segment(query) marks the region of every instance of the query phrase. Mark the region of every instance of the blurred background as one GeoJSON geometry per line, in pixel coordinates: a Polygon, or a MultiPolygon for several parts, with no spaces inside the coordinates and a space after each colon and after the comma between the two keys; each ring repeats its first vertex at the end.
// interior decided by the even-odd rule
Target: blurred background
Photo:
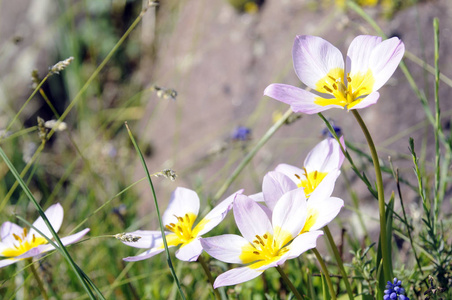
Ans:
{"type": "MultiPolygon", "coordinates": [[[[0,129],[5,130],[17,115],[1,144],[20,173],[37,154],[25,177],[32,191],[44,207],[60,201],[68,216],[63,230],[68,232],[82,222],[92,228],[91,237],[138,229],[154,229],[157,225],[149,184],[143,181],[116,197],[126,188],[144,177],[144,172],[124,127],[126,120],[145,155],[151,174],[170,167],[179,175],[175,182],[160,177],[153,180],[162,212],[172,192],[178,185],[197,190],[204,205],[211,205],[210,200],[241,160],[281,114],[290,107],[262,95],[265,87],[272,83],[284,83],[303,87],[293,70],[291,52],[295,35],[318,35],[329,41],[344,53],[355,36],[362,34],[377,35],[376,31],[355,12],[345,9],[343,1],[283,0],[163,1],[143,12],[149,1],[118,0],[74,1],[40,0],[0,1],[0,129]],[[57,119],[70,105],[74,105],[65,118],[67,129],[52,136],[41,152],[36,152],[41,143],[37,117],[47,120],[57,119]],[[53,64],[71,57],[75,59],[59,74],[53,74],[19,114],[19,110],[53,64]],[[97,75],[91,77],[113,48],[113,52],[97,75]],[[114,48],[125,33],[126,39],[114,48]],[[143,19],[134,25],[140,13],[143,19]]],[[[369,13],[388,36],[397,36],[405,43],[407,52],[405,60],[419,88],[433,104],[433,76],[429,67],[433,65],[433,18],[438,16],[440,23],[440,67],[443,75],[452,76],[452,56],[447,55],[452,47],[452,2],[447,0],[413,1],[408,0],[388,1],[355,1],[369,13]]],[[[433,135],[419,100],[399,68],[382,90],[377,104],[361,112],[372,134],[382,160],[389,166],[388,155],[407,181],[414,184],[411,156],[408,150],[408,137],[414,137],[416,146],[427,167],[433,163],[433,135]]],[[[301,166],[308,151],[324,138],[324,123],[316,116],[303,115],[277,132],[244,170],[226,194],[244,187],[246,195],[259,192],[264,174],[282,163],[301,166]]],[[[84,243],[85,254],[102,243],[102,250],[90,254],[89,259],[79,252],[75,255],[85,263],[87,273],[106,285],[114,283],[124,266],[121,258],[134,253],[115,240],[97,240],[84,243]],[[95,266],[107,251],[119,254],[111,258],[111,266],[101,271],[95,266]]],[[[0,163],[0,217],[14,222],[13,214],[28,215],[31,221],[37,215],[20,190],[13,187],[14,179],[5,164],[0,163]]],[[[376,202],[346,164],[334,194],[350,204],[350,188],[361,202],[360,210],[371,216],[368,230],[378,226],[375,213],[376,202]]],[[[367,154],[367,145],[355,121],[347,111],[329,110],[324,114],[339,127],[347,140],[367,154]]],[[[452,106],[449,92],[452,82],[447,77],[439,84],[444,129],[449,130],[452,106]]],[[[337,232],[343,228],[360,239],[363,234],[354,214],[346,221],[338,220],[337,232]]],[[[414,192],[406,185],[403,189],[414,217],[420,208],[414,192]]],[[[396,185],[391,174],[384,174],[387,196],[396,185]]],[[[356,155],[357,163],[369,165],[364,155],[356,155]]],[[[114,292],[119,298],[133,295],[119,289],[114,292]]],[[[0,274],[3,279],[13,270],[1,269],[0,274]]],[[[150,275],[140,268],[132,276],[150,275]]],[[[11,293],[11,288],[4,284],[0,289],[11,293]]],[[[373,169],[368,169],[369,178],[374,178],[373,169]]],[[[342,216],[347,216],[351,210],[345,210],[342,216]]],[[[137,288],[159,288],[151,285],[137,288]]]]}

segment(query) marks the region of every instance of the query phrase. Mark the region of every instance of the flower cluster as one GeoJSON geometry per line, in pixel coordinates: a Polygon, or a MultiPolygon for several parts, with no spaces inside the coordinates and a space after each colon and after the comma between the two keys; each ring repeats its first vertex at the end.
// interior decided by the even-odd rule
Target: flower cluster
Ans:
{"type": "Polygon", "coordinates": [[[409,299],[405,294],[405,290],[402,286],[402,282],[396,278],[394,278],[393,282],[389,281],[387,282],[386,289],[383,294],[385,294],[383,298],[385,300],[397,300],[395,299],[402,300],[409,300],[409,299]]]}
{"type": "MultiPolygon", "coordinates": [[[[320,229],[333,220],[344,205],[343,199],[331,197],[336,180],[340,173],[339,169],[344,159],[339,143],[335,139],[328,138],[317,145],[308,155],[302,169],[284,164],[278,165],[276,169],[268,173],[263,179],[262,192],[249,196],[243,195],[241,191],[236,192],[218,205],[195,225],[199,210],[200,203],[199,198],[194,191],[179,187],[173,193],[168,206],[162,217],[163,224],[167,230],[165,237],[169,247],[180,246],[176,253],[177,258],[184,261],[196,261],[203,250],[215,258],[224,262],[242,264],[243,267],[230,270],[218,276],[214,284],[215,288],[244,282],[253,279],[269,268],[282,265],[286,260],[296,258],[306,251],[316,247],[316,239],[324,233],[320,229]],[[201,238],[222,221],[230,209],[232,209],[237,226],[242,236],[231,234],[201,238]]],[[[138,248],[147,248],[148,250],[136,256],[124,258],[127,262],[146,259],[164,251],[163,239],[160,231],[138,231],[123,234],[142,238],[135,241],[121,240],[124,244],[138,248]]]]}

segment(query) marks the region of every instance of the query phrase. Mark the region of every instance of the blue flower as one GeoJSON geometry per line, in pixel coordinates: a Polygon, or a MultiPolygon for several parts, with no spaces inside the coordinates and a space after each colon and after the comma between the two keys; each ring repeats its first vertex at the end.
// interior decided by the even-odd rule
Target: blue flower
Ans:
{"type": "MultiPolygon", "coordinates": [[[[322,136],[327,137],[334,138],[334,137],[328,129],[329,128],[324,128],[322,131],[322,136]]],[[[331,124],[337,136],[340,137],[342,134],[341,128],[332,124],[331,124]]]]}
{"type": "Polygon", "coordinates": [[[232,140],[235,141],[246,141],[251,139],[251,129],[248,128],[243,126],[238,126],[231,135],[232,140]]]}
{"type": "Polygon", "coordinates": [[[386,289],[384,292],[385,294],[383,299],[386,300],[397,300],[395,299],[402,300],[409,300],[409,299],[405,294],[405,289],[401,286],[402,282],[396,278],[394,278],[393,282],[389,281],[387,282],[386,289]]]}

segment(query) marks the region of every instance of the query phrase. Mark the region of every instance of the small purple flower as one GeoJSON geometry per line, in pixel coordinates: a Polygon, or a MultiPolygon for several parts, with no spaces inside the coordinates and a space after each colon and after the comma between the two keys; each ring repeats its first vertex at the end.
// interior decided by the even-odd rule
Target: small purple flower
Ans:
{"type": "Polygon", "coordinates": [[[384,292],[385,294],[383,299],[386,300],[396,300],[394,299],[403,300],[409,300],[409,299],[405,294],[405,289],[401,286],[402,282],[396,278],[394,278],[393,282],[389,281],[387,282],[386,289],[384,292]]]}
{"type": "Polygon", "coordinates": [[[238,126],[231,135],[232,140],[235,141],[246,141],[251,139],[251,129],[243,126],[238,126]]]}

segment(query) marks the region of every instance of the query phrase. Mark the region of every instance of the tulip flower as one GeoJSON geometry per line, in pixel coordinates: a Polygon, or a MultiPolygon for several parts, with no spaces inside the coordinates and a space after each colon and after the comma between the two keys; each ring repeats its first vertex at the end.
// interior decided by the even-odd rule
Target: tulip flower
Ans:
{"type": "MultiPolygon", "coordinates": [[[[286,164],[281,164],[277,166],[275,170],[284,174],[291,178],[298,187],[303,187],[305,192],[308,197],[316,188],[328,174],[332,173],[336,174],[336,179],[340,174],[339,170],[344,160],[344,156],[338,142],[332,138],[327,138],[316,145],[308,154],[304,162],[304,167],[301,169],[297,167],[286,164]]],[[[340,140],[343,147],[345,148],[343,137],[341,137],[340,140]]]]}
{"type": "MultiPolygon", "coordinates": [[[[30,258],[55,249],[53,245],[49,244],[45,236],[49,239],[53,238],[52,235],[41,216],[33,224],[33,228],[28,230],[10,222],[6,222],[2,224],[0,231],[1,240],[0,245],[0,256],[6,257],[6,259],[0,261],[0,268],[17,262],[26,258],[30,258]],[[44,236],[43,236],[34,229],[35,228],[40,231],[44,236]]],[[[49,207],[45,212],[45,214],[56,233],[60,229],[64,215],[63,207],[58,203],[49,207]]],[[[78,241],[89,232],[90,228],[87,228],[77,233],[60,239],[63,245],[67,245],[72,244],[78,241]]]]}
{"type": "MultiPolygon", "coordinates": [[[[196,192],[186,188],[178,187],[172,194],[168,207],[162,217],[163,224],[167,230],[165,237],[169,248],[172,247],[180,246],[176,253],[176,257],[180,260],[185,261],[196,261],[203,250],[200,241],[201,236],[211,230],[223,220],[232,206],[232,204],[237,193],[241,193],[242,191],[235,193],[223,201],[214,208],[201,220],[195,226],[194,224],[199,213],[200,201],[196,192]]],[[[139,230],[125,234],[141,238],[134,242],[122,241],[126,245],[138,248],[143,248],[148,250],[136,256],[124,258],[125,261],[137,261],[149,258],[164,251],[163,239],[160,231],[147,231],[139,230]]]]}
{"type": "Polygon", "coordinates": [[[360,109],[375,104],[379,97],[378,91],[392,75],[403,57],[405,49],[403,42],[396,37],[383,41],[380,37],[364,35],[358,36],[353,40],[347,52],[346,66],[344,69],[344,60],[340,51],[327,41],[319,37],[303,35],[295,38],[292,54],[295,73],[302,82],[318,94],[312,93],[294,86],[283,84],[271,84],[265,90],[263,94],[290,105],[293,111],[309,114],[317,113],[333,107],[352,109],[360,109]]]}
{"type": "Polygon", "coordinates": [[[237,195],[233,205],[234,216],[238,228],[243,236],[228,234],[200,239],[205,252],[217,259],[228,263],[241,264],[247,265],[230,270],[218,276],[214,283],[214,288],[242,283],[250,280],[262,274],[266,269],[282,265],[286,260],[296,258],[306,251],[315,247],[317,238],[322,235],[323,231],[313,231],[300,234],[306,223],[307,217],[307,206],[302,188],[296,189],[284,194],[276,204],[270,217],[259,204],[249,197],[242,195],[237,195]]]}

